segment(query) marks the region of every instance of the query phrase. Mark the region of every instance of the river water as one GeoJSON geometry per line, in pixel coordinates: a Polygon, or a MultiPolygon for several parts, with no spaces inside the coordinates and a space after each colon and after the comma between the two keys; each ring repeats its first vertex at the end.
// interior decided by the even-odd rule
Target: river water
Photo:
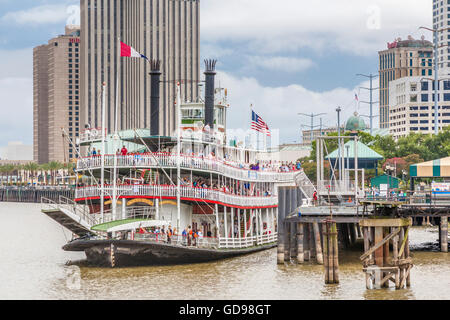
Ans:
{"type": "Polygon", "coordinates": [[[359,259],[360,251],[340,252],[340,285],[324,285],[323,266],[311,264],[276,266],[276,249],[224,261],[204,264],[176,266],[117,269],[106,269],[70,266],[66,262],[84,260],[84,253],[65,253],[61,248],[71,236],[69,232],[40,212],[40,205],[26,204],[0,203],[0,224],[2,228],[0,232],[0,299],[170,299],[267,300],[290,299],[288,300],[347,299],[359,300],[364,299],[450,299],[450,254],[420,250],[433,244],[437,244],[437,228],[413,228],[411,235],[412,253],[415,266],[411,272],[412,287],[404,290],[387,289],[381,290],[365,290],[365,279],[359,259]]]}

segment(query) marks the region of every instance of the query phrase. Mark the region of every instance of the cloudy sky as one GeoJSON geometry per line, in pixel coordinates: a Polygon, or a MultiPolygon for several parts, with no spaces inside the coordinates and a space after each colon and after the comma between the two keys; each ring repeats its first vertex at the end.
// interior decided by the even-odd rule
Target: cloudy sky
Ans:
{"type": "MultiPolygon", "coordinates": [[[[253,104],[256,112],[274,129],[279,129],[281,142],[299,142],[301,124],[309,124],[309,119],[300,117],[298,113],[327,113],[323,120],[325,126],[336,125],[335,107],[342,106],[344,119],[356,111],[367,116],[370,108],[364,104],[357,105],[354,96],[358,92],[361,101],[368,101],[368,93],[358,88],[368,86],[364,78],[356,77],[356,73],[377,74],[378,66],[377,52],[386,48],[386,43],[398,37],[405,38],[409,35],[419,39],[423,32],[418,30],[419,25],[430,26],[432,22],[432,0],[323,0],[319,1],[293,0],[201,0],[201,58],[218,58],[220,86],[228,88],[231,105],[229,113],[229,128],[249,128],[249,105],[253,104]]],[[[32,144],[32,98],[32,48],[64,32],[65,24],[79,21],[78,0],[0,0],[0,148],[10,141],[22,141],[27,144],[32,144]]],[[[431,38],[430,34],[424,33],[427,39],[431,38]]]]}

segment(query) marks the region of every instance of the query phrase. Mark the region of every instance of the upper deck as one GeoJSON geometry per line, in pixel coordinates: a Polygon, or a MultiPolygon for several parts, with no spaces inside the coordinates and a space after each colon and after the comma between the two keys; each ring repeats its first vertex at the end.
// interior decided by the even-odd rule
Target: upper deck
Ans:
{"type": "MultiPolygon", "coordinates": [[[[180,167],[185,170],[189,170],[205,172],[217,174],[234,179],[255,182],[278,182],[282,183],[293,182],[295,174],[299,172],[293,167],[276,163],[262,164],[258,167],[251,168],[251,164],[244,164],[229,160],[221,159],[214,157],[206,157],[181,154],[180,159],[180,167]]],[[[177,154],[164,152],[149,153],[123,155],[104,155],[104,167],[111,170],[114,166],[114,158],[117,158],[116,164],[119,169],[127,168],[140,169],[157,169],[161,168],[168,169],[177,169],[177,154]]],[[[100,170],[102,166],[102,156],[93,156],[91,157],[82,158],[77,161],[77,171],[92,170],[100,170]]]]}

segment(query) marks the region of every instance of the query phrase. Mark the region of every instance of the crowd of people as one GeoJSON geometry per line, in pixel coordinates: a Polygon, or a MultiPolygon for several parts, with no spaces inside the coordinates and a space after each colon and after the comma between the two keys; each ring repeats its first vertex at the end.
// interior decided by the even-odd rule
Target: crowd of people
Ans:
{"type": "MultiPolygon", "coordinates": [[[[301,170],[301,162],[281,162],[269,160],[263,161],[259,161],[255,163],[251,164],[246,164],[238,161],[234,161],[229,155],[225,154],[223,159],[222,159],[224,163],[230,166],[235,167],[242,169],[254,171],[263,171],[284,172],[288,172],[297,171],[301,170]]],[[[145,152],[136,152],[130,153],[124,144],[121,150],[117,148],[116,155],[121,156],[141,156],[148,155],[151,153],[145,152]]],[[[215,160],[217,155],[213,152],[211,152],[207,155],[202,151],[197,152],[199,153],[194,153],[189,150],[186,154],[190,156],[202,159],[215,160]]],[[[99,149],[93,148],[93,150],[87,154],[90,157],[101,156],[101,152],[99,149]]],[[[169,149],[163,151],[160,153],[164,153],[171,154],[169,149]]]]}
{"type": "MultiPolygon", "coordinates": [[[[167,229],[163,226],[164,227],[152,227],[147,230],[141,227],[137,233],[137,234],[142,235],[150,235],[154,236],[157,242],[164,242],[170,245],[174,236],[178,236],[176,232],[176,228],[172,229],[170,225],[167,229]]],[[[203,233],[201,229],[195,230],[190,226],[189,226],[183,230],[181,235],[182,239],[182,244],[189,246],[198,246],[200,241],[204,238],[203,233]]],[[[208,238],[213,237],[210,231],[207,235],[208,238]]]]}
{"type": "Polygon", "coordinates": [[[261,191],[256,188],[252,188],[251,183],[243,183],[242,188],[233,186],[229,184],[222,184],[220,185],[216,183],[211,184],[207,182],[207,180],[200,178],[194,179],[192,183],[188,178],[182,178],[181,185],[184,186],[189,186],[194,188],[198,188],[218,190],[227,194],[242,196],[261,196],[268,197],[272,196],[272,192],[269,190],[261,191]]]}

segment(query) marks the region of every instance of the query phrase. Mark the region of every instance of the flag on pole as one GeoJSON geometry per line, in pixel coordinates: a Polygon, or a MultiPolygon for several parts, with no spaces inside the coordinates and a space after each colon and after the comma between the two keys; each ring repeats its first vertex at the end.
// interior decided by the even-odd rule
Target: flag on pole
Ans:
{"type": "Polygon", "coordinates": [[[122,42],[120,42],[121,46],[121,57],[128,57],[143,58],[147,60],[150,60],[145,56],[143,55],[138,52],[132,47],[122,42]]]}
{"type": "Polygon", "coordinates": [[[263,120],[261,117],[259,117],[252,109],[252,116],[251,129],[255,130],[259,132],[265,133],[268,135],[266,136],[271,136],[270,130],[268,126],[263,120]]]}
{"type": "Polygon", "coordinates": [[[358,101],[359,101],[358,95],[355,93],[355,100],[358,101]]]}

